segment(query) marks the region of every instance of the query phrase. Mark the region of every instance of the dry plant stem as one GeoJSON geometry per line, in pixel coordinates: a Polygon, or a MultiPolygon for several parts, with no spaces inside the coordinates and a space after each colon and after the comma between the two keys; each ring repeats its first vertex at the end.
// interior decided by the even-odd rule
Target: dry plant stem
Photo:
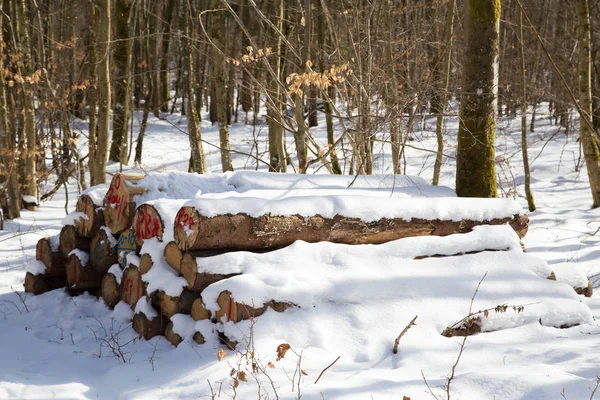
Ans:
{"type": "Polygon", "coordinates": [[[597,376],[596,379],[596,384],[594,388],[591,393],[590,398],[589,400],[593,400],[595,394],[597,390],[600,385],[600,376],[597,376]]]}
{"type": "Polygon", "coordinates": [[[317,383],[325,372],[331,367],[339,360],[341,356],[338,356],[332,363],[322,370],[318,377],[314,383],[314,384],[318,384],[317,383]]]}
{"type": "Polygon", "coordinates": [[[399,343],[400,340],[407,331],[414,325],[416,325],[415,322],[418,316],[417,314],[411,321],[403,330],[397,338],[395,339],[395,343],[393,349],[393,353],[397,355],[399,343]]]}

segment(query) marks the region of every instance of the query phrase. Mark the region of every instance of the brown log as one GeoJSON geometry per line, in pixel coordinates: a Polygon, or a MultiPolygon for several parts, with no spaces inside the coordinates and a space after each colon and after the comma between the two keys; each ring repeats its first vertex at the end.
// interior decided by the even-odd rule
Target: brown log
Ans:
{"type": "Polygon", "coordinates": [[[181,275],[181,262],[183,254],[174,241],[170,241],[165,247],[164,252],[164,256],[168,265],[172,268],[179,274],[181,275]]]}
{"type": "Polygon", "coordinates": [[[205,339],[203,335],[199,332],[195,332],[193,336],[193,340],[198,344],[203,344],[205,343],[205,339]]]}
{"type": "Polygon", "coordinates": [[[24,284],[24,288],[25,292],[30,293],[37,295],[56,289],[60,288],[65,286],[65,279],[57,279],[57,277],[49,277],[44,274],[33,275],[31,272],[27,272],[25,277],[24,284]]]}
{"type": "Polygon", "coordinates": [[[141,275],[148,273],[151,269],[153,265],[153,261],[151,256],[147,252],[140,257],[140,263],[139,267],[141,275]]]}
{"type": "Polygon", "coordinates": [[[576,293],[580,295],[584,295],[586,297],[591,297],[593,294],[593,287],[592,282],[588,280],[588,284],[587,287],[575,287],[574,289],[576,293]]]}
{"type": "Polygon", "coordinates": [[[77,219],[75,222],[75,227],[80,237],[87,238],[92,238],[100,228],[105,223],[104,214],[102,207],[95,205],[91,197],[87,195],[81,195],[78,200],[76,206],[76,211],[84,213],[86,217],[77,219]]]}
{"type": "Polygon", "coordinates": [[[173,322],[169,321],[166,326],[164,335],[167,340],[174,346],[177,347],[183,340],[180,335],[174,332],[173,329],[173,322]]]}
{"type": "Polygon", "coordinates": [[[120,287],[121,299],[131,306],[134,310],[138,300],[147,293],[145,289],[146,286],[142,280],[140,270],[135,266],[131,265],[124,270],[120,287]]]}
{"type": "Polygon", "coordinates": [[[295,307],[294,303],[270,301],[257,307],[237,302],[231,297],[231,292],[227,291],[224,291],[219,294],[217,301],[219,307],[214,316],[219,323],[222,317],[226,316],[227,321],[239,322],[243,320],[248,320],[262,315],[269,308],[270,308],[277,312],[282,312],[291,307],[295,307]]]}
{"type": "Polygon", "coordinates": [[[65,277],[65,268],[66,258],[58,251],[53,251],[50,242],[50,238],[41,238],[36,245],[36,259],[42,262],[46,266],[45,275],[49,277],[65,277]]]}
{"type": "Polygon", "coordinates": [[[137,243],[135,233],[132,229],[126,229],[122,231],[117,242],[117,250],[116,248],[118,263],[123,268],[127,267],[127,255],[132,253],[137,254],[140,249],[137,243]]]}
{"type": "Polygon", "coordinates": [[[155,237],[162,241],[164,230],[164,223],[159,213],[152,205],[142,204],[135,211],[132,224],[133,229],[136,235],[137,244],[141,247],[145,239],[149,239],[155,237]]]}
{"type": "Polygon", "coordinates": [[[399,218],[385,218],[371,222],[366,222],[356,218],[345,217],[338,215],[332,218],[325,218],[318,215],[307,217],[299,215],[282,216],[274,215],[265,215],[254,217],[241,213],[233,215],[229,214],[210,217],[203,216],[193,207],[185,206],[180,209],[175,221],[174,234],[175,241],[181,250],[211,250],[222,249],[228,251],[262,249],[275,249],[288,246],[297,240],[301,240],[312,243],[323,241],[348,244],[379,244],[406,237],[421,236],[445,236],[456,233],[470,232],[475,225],[497,225],[509,223],[521,238],[526,234],[529,220],[527,215],[484,221],[465,220],[461,221],[414,219],[409,221],[399,218]]]}
{"type": "Polygon", "coordinates": [[[67,286],[74,289],[81,290],[95,291],[100,288],[102,279],[105,273],[99,272],[89,265],[84,260],[80,259],[77,253],[72,253],[67,260],[67,265],[66,269],[67,273],[67,286]]]}
{"type": "Polygon", "coordinates": [[[130,227],[135,209],[135,204],[132,199],[137,195],[147,192],[147,189],[136,185],[136,182],[144,178],[144,175],[123,174],[117,173],[113,178],[103,202],[105,223],[115,235],[130,227]]]}
{"type": "Polygon", "coordinates": [[[200,293],[184,289],[179,296],[170,296],[161,291],[157,292],[152,299],[156,309],[160,309],[160,311],[165,317],[170,318],[177,313],[184,314],[190,314],[192,310],[195,300],[200,297],[200,293]]]}
{"type": "Polygon", "coordinates": [[[230,274],[224,274],[200,273],[198,270],[196,259],[190,252],[183,255],[181,263],[181,273],[188,283],[187,289],[200,292],[210,285],[218,281],[229,278],[236,275],[240,275],[238,273],[230,274]]]}
{"type": "Polygon", "coordinates": [[[98,271],[104,273],[108,271],[112,265],[117,263],[117,257],[116,240],[114,236],[109,238],[109,235],[105,229],[100,229],[94,236],[90,245],[90,265],[98,271]]]}
{"type": "Polygon", "coordinates": [[[60,232],[59,246],[59,250],[62,256],[66,259],[71,251],[75,249],[79,249],[83,251],[89,252],[91,239],[80,235],[76,227],[72,225],[65,225],[60,232]]]}
{"type": "Polygon", "coordinates": [[[108,272],[103,278],[101,284],[101,296],[108,307],[112,308],[116,306],[120,300],[121,293],[120,292],[120,286],[116,278],[112,273],[108,272]]]}
{"type": "Polygon", "coordinates": [[[145,314],[141,313],[136,313],[133,318],[133,328],[140,336],[147,340],[159,335],[164,335],[166,326],[169,321],[164,316],[160,314],[156,317],[149,319],[145,314]]]}
{"type": "Polygon", "coordinates": [[[198,321],[208,319],[210,319],[211,315],[210,311],[207,310],[201,297],[195,299],[192,306],[190,313],[191,316],[194,321],[198,321]]]}

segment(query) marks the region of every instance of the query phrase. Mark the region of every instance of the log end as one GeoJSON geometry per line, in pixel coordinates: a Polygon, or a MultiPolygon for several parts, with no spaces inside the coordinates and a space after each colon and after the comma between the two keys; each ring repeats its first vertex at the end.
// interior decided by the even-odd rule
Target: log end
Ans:
{"type": "Polygon", "coordinates": [[[147,340],[159,335],[164,335],[166,326],[168,320],[163,316],[159,314],[157,317],[150,319],[143,313],[136,313],[133,318],[132,326],[139,336],[147,340]]]}
{"type": "Polygon", "coordinates": [[[111,273],[107,273],[103,278],[101,284],[101,296],[108,307],[114,308],[120,300],[120,287],[115,276],[111,273]]]}
{"type": "Polygon", "coordinates": [[[174,239],[179,249],[184,251],[193,248],[199,233],[199,224],[200,218],[198,212],[193,207],[183,206],[178,212],[175,219],[174,230],[174,239]]]}
{"type": "Polygon", "coordinates": [[[174,332],[173,329],[173,322],[168,322],[165,329],[165,333],[164,335],[167,340],[174,346],[177,347],[183,340],[180,335],[174,332]]]}

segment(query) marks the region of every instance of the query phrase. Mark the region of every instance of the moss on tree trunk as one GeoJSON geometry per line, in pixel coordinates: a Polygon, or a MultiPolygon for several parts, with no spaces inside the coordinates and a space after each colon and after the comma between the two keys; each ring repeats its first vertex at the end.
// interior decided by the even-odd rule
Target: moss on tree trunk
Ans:
{"type": "Polygon", "coordinates": [[[500,0],[469,0],[466,9],[465,19],[466,31],[466,46],[465,51],[463,91],[460,110],[460,121],[458,137],[456,186],[457,194],[462,197],[497,197],[496,177],[494,163],[495,154],[494,145],[496,127],[498,66],[498,53],[500,0]]]}

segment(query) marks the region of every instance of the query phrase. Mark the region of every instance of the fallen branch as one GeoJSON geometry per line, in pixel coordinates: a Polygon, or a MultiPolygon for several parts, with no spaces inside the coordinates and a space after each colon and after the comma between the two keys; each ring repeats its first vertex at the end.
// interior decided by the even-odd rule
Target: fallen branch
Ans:
{"type": "Polygon", "coordinates": [[[417,324],[415,322],[418,316],[417,314],[410,322],[402,331],[399,336],[395,339],[395,344],[393,348],[393,353],[397,355],[399,343],[401,337],[413,326],[417,324]]]}
{"type": "Polygon", "coordinates": [[[339,360],[341,356],[338,356],[333,362],[324,369],[323,369],[314,383],[315,385],[319,381],[322,375],[331,367],[339,360]]]}

